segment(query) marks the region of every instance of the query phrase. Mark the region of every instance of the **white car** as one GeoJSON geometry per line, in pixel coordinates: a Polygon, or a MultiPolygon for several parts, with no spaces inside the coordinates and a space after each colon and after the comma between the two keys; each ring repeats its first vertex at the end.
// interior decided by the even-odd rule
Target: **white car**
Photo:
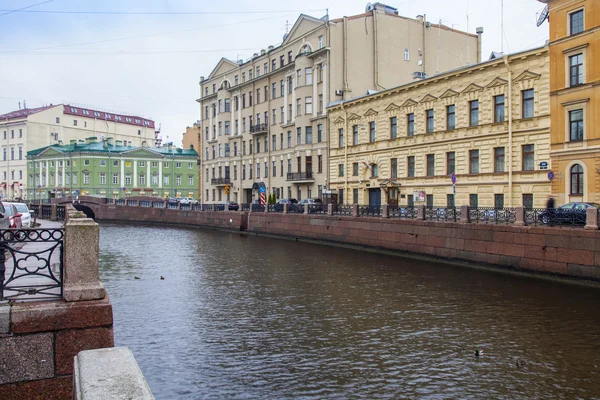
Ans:
{"type": "Polygon", "coordinates": [[[9,204],[13,204],[16,208],[18,212],[22,214],[21,219],[23,228],[31,228],[33,223],[33,221],[31,217],[31,213],[26,204],[22,203],[6,203],[9,204]]]}

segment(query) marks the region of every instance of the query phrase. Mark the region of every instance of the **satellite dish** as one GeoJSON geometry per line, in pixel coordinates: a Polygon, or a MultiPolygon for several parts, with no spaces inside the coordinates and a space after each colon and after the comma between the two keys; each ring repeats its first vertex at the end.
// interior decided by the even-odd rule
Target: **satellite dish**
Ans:
{"type": "Polygon", "coordinates": [[[368,2],[365,8],[365,12],[370,12],[372,9],[372,5],[369,1],[369,4],[368,2]]]}
{"type": "Polygon", "coordinates": [[[538,27],[542,25],[545,20],[548,19],[549,15],[549,7],[547,4],[539,16],[537,21],[537,25],[538,27]]]}

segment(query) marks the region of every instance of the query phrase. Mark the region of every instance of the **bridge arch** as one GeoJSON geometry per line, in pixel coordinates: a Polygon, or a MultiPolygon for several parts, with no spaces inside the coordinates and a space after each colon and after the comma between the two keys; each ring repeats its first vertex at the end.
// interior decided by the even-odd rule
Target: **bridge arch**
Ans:
{"type": "Polygon", "coordinates": [[[79,211],[83,212],[86,216],[86,217],[91,218],[95,220],[95,214],[93,210],[89,207],[85,205],[81,204],[73,204],[74,208],[79,211]]]}

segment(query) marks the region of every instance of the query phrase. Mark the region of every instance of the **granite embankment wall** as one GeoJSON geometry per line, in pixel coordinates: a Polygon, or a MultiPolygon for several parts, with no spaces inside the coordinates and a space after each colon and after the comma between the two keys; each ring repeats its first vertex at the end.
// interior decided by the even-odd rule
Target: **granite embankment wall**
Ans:
{"type": "Polygon", "coordinates": [[[362,246],[435,257],[443,259],[487,264],[499,267],[595,280],[600,280],[600,230],[566,227],[526,226],[498,224],[439,222],[420,219],[408,219],[356,217],[320,214],[299,214],[252,212],[182,210],[108,204],[93,206],[97,220],[160,223],[199,226],[238,231],[243,230],[258,234],[264,234],[362,246]]]}

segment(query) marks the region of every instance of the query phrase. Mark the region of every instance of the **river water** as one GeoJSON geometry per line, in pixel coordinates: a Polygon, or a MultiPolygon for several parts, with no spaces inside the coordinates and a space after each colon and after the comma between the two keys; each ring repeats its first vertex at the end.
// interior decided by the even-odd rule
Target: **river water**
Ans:
{"type": "Polygon", "coordinates": [[[113,303],[115,345],[130,347],[157,399],[377,399],[382,398],[405,399],[600,399],[600,290],[591,288],[320,245],[200,229],[101,224],[101,277],[113,303]],[[484,350],[481,358],[474,355],[475,349],[484,350]]]}

